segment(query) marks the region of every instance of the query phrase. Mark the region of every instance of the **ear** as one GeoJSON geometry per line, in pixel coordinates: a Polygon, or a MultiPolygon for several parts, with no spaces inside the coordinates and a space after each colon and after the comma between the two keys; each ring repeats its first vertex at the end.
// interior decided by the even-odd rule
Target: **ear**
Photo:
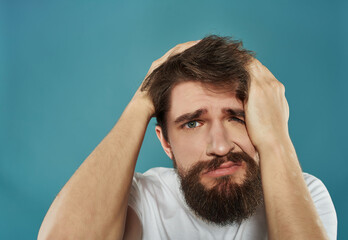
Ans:
{"type": "Polygon", "coordinates": [[[165,152],[171,160],[172,158],[173,160],[173,157],[170,143],[164,138],[162,128],[160,126],[156,126],[156,128],[155,128],[157,136],[165,152]]]}

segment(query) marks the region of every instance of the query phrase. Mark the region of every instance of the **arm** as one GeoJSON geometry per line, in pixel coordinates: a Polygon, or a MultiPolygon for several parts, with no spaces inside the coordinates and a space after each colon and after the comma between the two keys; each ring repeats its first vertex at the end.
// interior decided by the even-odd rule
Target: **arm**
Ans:
{"type": "MultiPolygon", "coordinates": [[[[103,140],[81,165],[59,193],[50,207],[40,228],[38,239],[122,239],[126,228],[126,235],[132,226],[125,227],[125,224],[132,225],[137,228],[140,226],[139,221],[132,210],[128,210],[128,218],[127,220],[128,197],[137,158],[145,133],[148,123],[154,113],[154,106],[147,93],[138,90],[124,111],[117,123],[103,140]]],[[[155,61],[152,65],[148,74],[170,57],[194,45],[197,42],[190,42],[178,45],[169,51],[161,58],[155,61]]],[[[138,237],[142,232],[137,230],[138,237]]]]}
{"type": "Polygon", "coordinates": [[[137,158],[148,123],[152,115],[153,111],[149,102],[141,97],[135,97],[129,104],[117,123],[110,132],[82,164],[63,188],[55,199],[45,217],[40,230],[38,239],[118,239],[122,238],[128,202],[128,194],[137,158]]]}
{"type": "Polygon", "coordinates": [[[260,159],[261,173],[269,235],[270,239],[327,239],[327,235],[313,203],[302,174],[301,168],[288,132],[289,107],[285,95],[285,88],[272,74],[266,67],[261,64],[258,60],[254,59],[249,66],[249,73],[251,78],[248,101],[245,105],[247,130],[251,139],[259,154],[260,159]]]}

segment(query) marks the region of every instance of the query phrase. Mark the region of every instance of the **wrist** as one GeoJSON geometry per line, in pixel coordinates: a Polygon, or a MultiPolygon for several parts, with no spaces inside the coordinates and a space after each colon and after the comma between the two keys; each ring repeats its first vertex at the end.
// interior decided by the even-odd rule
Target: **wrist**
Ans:
{"type": "Polygon", "coordinates": [[[273,144],[271,145],[265,145],[261,147],[258,151],[260,160],[261,172],[264,181],[278,181],[280,176],[282,178],[292,179],[296,179],[302,171],[300,164],[297,157],[296,151],[289,136],[289,138],[281,139],[273,144]]]}
{"type": "Polygon", "coordinates": [[[133,108],[139,113],[143,114],[146,118],[147,117],[149,121],[154,115],[155,111],[152,101],[146,92],[142,92],[138,90],[134,96],[133,97],[128,106],[128,107],[133,108]]]}
{"type": "Polygon", "coordinates": [[[256,146],[255,146],[260,155],[273,154],[275,154],[280,155],[286,152],[289,152],[294,151],[294,148],[291,140],[289,135],[283,135],[285,136],[278,137],[271,140],[264,141],[256,146]]]}

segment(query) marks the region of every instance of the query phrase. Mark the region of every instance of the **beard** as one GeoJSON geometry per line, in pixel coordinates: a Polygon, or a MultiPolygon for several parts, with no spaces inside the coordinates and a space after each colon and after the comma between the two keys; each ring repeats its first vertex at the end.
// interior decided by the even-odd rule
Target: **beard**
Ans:
{"type": "Polygon", "coordinates": [[[260,168],[256,163],[254,159],[244,152],[231,153],[226,156],[215,158],[210,161],[198,162],[187,171],[185,172],[177,168],[176,162],[174,157],[174,167],[177,172],[181,182],[181,190],[188,205],[194,213],[204,221],[222,226],[235,223],[240,223],[253,215],[259,205],[263,204],[263,195],[260,168]],[[233,181],[234,177],[228,175],[215,179],[214,185],[208,188],[201,183],[200,178],[202,173],[218,169],[221,164],[230,161],[240,164],[244,161],[246,163],[245,174],[242,183],[238,184],[233,181]]]}

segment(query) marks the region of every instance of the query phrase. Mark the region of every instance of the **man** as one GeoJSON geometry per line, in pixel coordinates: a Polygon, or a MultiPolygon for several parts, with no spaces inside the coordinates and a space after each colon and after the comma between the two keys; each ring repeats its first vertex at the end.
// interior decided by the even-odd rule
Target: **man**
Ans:
{"type": "Polygon", "coordinates": [[[336,214],[330,197],[325,187],[317,178],[302,172],[288,132],[289,111],[284,88],[267,69],[236,41],[215,36],[209,36],[200,41],[190,42],[176,46],[152,64],[146,79],[127,107],[116,125],[84,162],[56,197],[43,222],[39,234],[39,239],[266,239],[335,239],[337,226],[336,214]],[[152,116],[156,116],[158,123],[156,132],[165,152],[173,161],[175,169],[154,168],[143,174],[133,174],[137,158],[148,123],[152,116]]]}

